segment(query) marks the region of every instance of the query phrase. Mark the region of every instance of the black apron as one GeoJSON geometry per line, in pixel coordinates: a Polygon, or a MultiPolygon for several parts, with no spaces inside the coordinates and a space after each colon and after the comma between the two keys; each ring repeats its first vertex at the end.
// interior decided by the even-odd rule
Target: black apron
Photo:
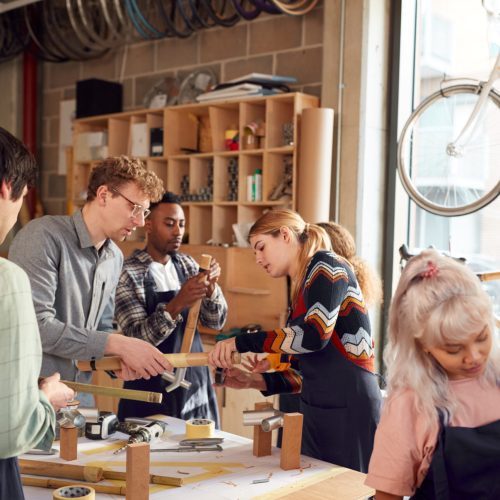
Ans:
{"type": "Polygon", "coordinates": [[[15,458],[0,459],[0,500],[24,500],[24,497],[17,457],[15,458]]]}
{"type": "MultiPolygon", "coordinates": [[[[129,417],[144,417],[156,414],[163,414],[185,420],[196,418],[204,418],[213,420],[219,429],[219,416],[216,398],[211,379],[209,368],[205,367],[191,367],[187,368],[185,379],[192,383],[190,390],[180,387],[166,394],[165,389],[170,383],[159,376],[152,377],[148,380],[142,379],[125,382],[123,388],[147,391],[162,392],[163,400],[161,404],[126,400],[122,399],[119,404],[118,415],[119,421],[129,417]]],[[[148,270],[144,279],[146,302],[146,308],[148,316],[154,313],[158,304],[170,302],[176,295],[178,291],[157,292],[155,280],[148,270]]],[[[157,347],[162,353],[176,353],[180,352],[188,310],[181,312],[184,321],[178,324],[174,331],[161,343],[157,347]]],[[[192,345],[191,352],[204,352],[199,332],[196,329],[192,345]]],[[[186,281],[187,277],[184,273],[176,258],[171,256],[181,285],[186,281]]]]}
{"type": "Polygon", "coordinates": [[[496,500],[500,499],[500,420],[476,428],[456,427],[444,426],[444,418],[440,412],[440,430],[436,447],[429,470],[422,484],[411,498],[415,500],[496,500]]]}
{"type": "Polygon", "coordinates": [[[329,343],[323,350],[297,356],[303,380],[300,398],[300,411],[304,416],[304,423],[302,445],[302,454],[362,472],[367,472],[373,445],[375,431],[380,418],[381,396],[377,375],[356,365],[341,354],[333,344],[329,343]]]}

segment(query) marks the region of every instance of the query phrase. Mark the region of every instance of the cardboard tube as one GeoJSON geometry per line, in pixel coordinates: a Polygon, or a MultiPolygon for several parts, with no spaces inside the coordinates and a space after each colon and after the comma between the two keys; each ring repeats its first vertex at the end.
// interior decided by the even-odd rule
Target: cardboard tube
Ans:
{"type": "Polygon", "coordinates": [[[328,108],[309,108],[302,111],[301,120],[301,138],[300,143],[298,191],[297,198],[298,202],[297,207],[298,211],[306,222],[312,223],[330,220],[330,200],[333,142],[334,109],[328,108]]]}
{"type": "MultiPolygon", "coordinates": [[[[47,478],[35,477],[21,476],[21,481],[24,486],[30,486],[54,489],[66,486],[73,486],[75,485],[74,481],[70,481],[47,478]]],[[[98,493],[104,493],[114,495],[120,495],[125,496],[126,488],[121,486],[102,485],[98,483],[82,483],[82,485],[91,487],[98,493]]]]}
{"type": "MultiPolygon", "coordinates": [[[[158,484],[181,487],[184,483],[184,478],[166,476],[156,475],[150,474],[150,483],[154,484],[158,484]]],[[[126,472],[105,470],[103,472],[103,478],[105,479],[126,480],[126,472]]]]}
{"type": "MultiPolygon", "coordinates": [[[[173,353],[169,354],[164,354],[165,358],[171,363],[173,367],[206,366],[208,366],[208,353],[173,353]]],[[[95,365],[95,370],[118,370],[121,368],[120,357],[116,356],[111,356],[107,357],[104,357],[92,363],[92,365],[95,365]]],[[[77,366],[80,371],[92,371],[93,369],[90,361],[77,361],[77,366]]],[[[241,354],[237,352],[232,352],[232,360],[234,364],[239,364],[241,361],[241,354]]]]}
{"type": "Polygon", "coordinates": [[[162,393],[143,391],[128,389],[108,387],[74,382],[70,381],[62,380],[60,381],[77,392],[81,392],[95,394],[124,399],[149,402],[154,403],[161,403],[163,397],[162,393]]]}
{"type": "Polygon", "coordinates": [[[18,459],[21,473],[26,474],[64,478],[80,480],[91,482],[98,482],[102,480],[103,476],[103,469],[100,467],[76,465],[35,460],[18,459]]]}

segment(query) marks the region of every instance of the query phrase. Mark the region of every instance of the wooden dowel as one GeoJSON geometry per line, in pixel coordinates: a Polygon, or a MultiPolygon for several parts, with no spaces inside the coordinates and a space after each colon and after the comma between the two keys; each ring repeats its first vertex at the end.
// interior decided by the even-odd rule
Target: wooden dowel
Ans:
{"type": "MultiPolygon", "coordinates": [[[[184,478],[157,475],[150,474],[150,483],[155,484],[159,484],[172,486],[176,486],[181,487],[184,483],[184,478]]],[[[103,479],[111,479],[126,480],[126,472],[106,470],[106,468],[103,472],[103,479]]]]}
{"type": "MultiPolygon", "coordinates": [[[[191,350],[193,340],[197,325],[199,313],[201,306],[202,299],[199,299],[193,304],[189,310],[184,330],[180,353],[189,353],[191,350]]],[[[199,263],[200,271],[209,270],[212,257],[206,254],[202,254],[199,263]]],[[[201,282],[207,279],[207,277],[205,273],[199,275],[198,281],[201,282]]]]}
{"type": "MultiPolygon", "coordinates": [[[[21,476],[21,481],[24,486],[30,486],[54,489],[66,486],[71,486],[75,485],[75,480],[71,481],[47,478],[21,476]]],[[[95,483],[79,482],[78,484],[91,487],[98,493],[102,493],[114,495],[120,495],[125,496],[126,492],[126,487],[113,485],[103,485],[99,483],[95,483]]]]}
{"type": "Polygon", "coordinates": [[[88,393],[112,397],[124,399],[156,403],[162,403],[163,394],[161,393],[119,388],[102,386],[96,385],[86,384],[63,380],[60,381],[69,387],[78,392],[88,393]]]}
{"type": "MultiPolygon", "coordinates": [[[[208,353],[176,353],[164,354],[165,358],[171,363],[173,367],[207,366],[208,366],[208,353]]],[[[118,370],[121,368],[120,357],[116,356],[110,356],[108,357],[104,357],[92,363],[95,367],[95,370],[118,370]]],[[[89,361],[77,361],[78,369],[82,371],[92,371],[91,362],[89,361]]],[[[241,361],[241,354],[237,352],[232,352],[232,360],[234,364],[239,364],[241,361]]]]}
{"type": "Polygon", "coordinates": [[[51,462],[49,462],[38,460],[18,459],[21,473],[42,476],[47,476],[72,479],[81,480],[92,482],[98,482],[102,480],[103,476],[103,470],[101,467],[77,465],[51,462]]]}

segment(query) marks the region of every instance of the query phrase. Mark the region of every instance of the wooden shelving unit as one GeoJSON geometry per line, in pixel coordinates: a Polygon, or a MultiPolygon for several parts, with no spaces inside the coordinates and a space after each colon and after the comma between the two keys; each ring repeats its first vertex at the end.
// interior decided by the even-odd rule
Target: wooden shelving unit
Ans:
{"type": "MultiPolygon", "coordinates": [[[[74,129],[75,145],[79,134],[90,132],[102,132],[107,135],[107,156],[132,155],[132,129],[135,124],[145,124],[147,131],[147,151],[150,151],[149,140],[151,128],[163,127],[163,156],[141,156],[148,168],[153,171],[163,180],[165,188],[178,194],[183,194],[182,186],[186,186],[186,175],[189,180],[186,194],[196,196],[210,184],[209,173],[213,172],[212,191],[200,201],[187,199],[183,204],[186,213],[188,242],[195,245],[210,243],[219,244],[233,242],[232,223],[254,222],[264,211],[277,206],[297,208],[298,142],[302,109],[318,106],[318,98],[300,93],[292,93],[237,101],[222,101],[205,104],[192,104],[153,110],[148,109],[76,120],[74,129]],[[246,125],[252,122],[265,123],[265,135],[255,148],[245,149],[242,141],[246,125]],[[247,197],[247,176],[252,175],[256,169],[262,169],[262,201],[249,201],[247,197]],[[285,173],[285,162],[291,167],[293,178],[291,195],[276,199],[271,198],[272,193],[282,180],[285,173]],[[227,151],[225,145],[225,130],[238,127],[240,140],[240,151],[227,151]],[[230,195],[228,166],[236,162],[238,166],[236,196],[234,200],[230,195]],[[287,123],[293,125],[293,144],[284,144],[283,125],[287,123]]],[[[74,154],[73,168],[68,181],[70,197],[68,207],[70,211],[84,204],[86,195],[85,191],[89,173],[98,160],[81,160],[74,154]]]]}

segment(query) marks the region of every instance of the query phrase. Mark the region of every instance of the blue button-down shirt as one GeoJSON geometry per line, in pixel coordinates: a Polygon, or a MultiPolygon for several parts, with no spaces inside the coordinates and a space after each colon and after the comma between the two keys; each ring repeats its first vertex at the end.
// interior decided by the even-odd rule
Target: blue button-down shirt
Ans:
{"type": "MultiPolygon", "coordinates": [[[[41,373],[44,377],[58,371],[63,379],[76,380],[77,372],[74,360],[102,357],[112,324],[115,292],[123,262],[123,256],[117,245],[108,239],[100,250],[96,249],[83,219],[82,212],[78,211],[72,216],[47,216],[31,221],[16,236],[10,247],[9,257],[26,271],[30,279],[43,348],[43,360],[41,373]]],[[[89,382],[90,373],[78,375],[79,380],[89,382]]]]}

